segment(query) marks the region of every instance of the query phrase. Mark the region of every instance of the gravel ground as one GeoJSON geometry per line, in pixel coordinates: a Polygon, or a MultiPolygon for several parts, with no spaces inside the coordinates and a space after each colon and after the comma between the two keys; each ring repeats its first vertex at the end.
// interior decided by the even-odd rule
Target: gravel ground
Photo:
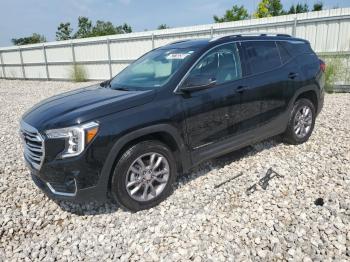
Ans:
{"type": "Polygon", "coordinates": [[[23,162],[20,140],[18,136],[18,122],[23,112],[45,97],[84,85],[58,82],[10,81],[0,80],[0,245],[0,260],[43,260],[47,261],[62,260],[74,261],[79,260],[155,260],[234,261],[261,260],[326,261],[330,260],[349,261],[350,257],[350,94],[335,94],[326,96],[324,109],[317,120],[315,131],[307,143],[297,146],[285,145],[275,138],[208,162],[196,168],[190,173],[178,179],[175,192],[165,201],[155,208],[133,214],[119,209],[114,203],[75,205],[65,202],[57,203],[48,199],[32,182],[23,162]],[[271,166],[279,175],[272,178],[266,188],[257,183],[271,166]],[[217,187],[221,183],[233,178],[242,172],[242,175],[217,187]]]}

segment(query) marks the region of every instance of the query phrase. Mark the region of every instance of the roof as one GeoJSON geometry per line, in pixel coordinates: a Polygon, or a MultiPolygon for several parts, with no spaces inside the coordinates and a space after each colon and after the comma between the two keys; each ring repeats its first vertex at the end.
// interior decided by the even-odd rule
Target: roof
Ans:
{"type": "Polygon", "coordinates": [[[237,34],[218,37],[214,38],[202,39],[191,39],[183,40],[171,43],[163,47],[164,48],[190,48],[201,47],[209,45],[211,43],[223,43],[231,40],[260,40],[264,39],[269,40],[299,40],[306,41],[306,40],[295,38],[287,34],[282,34],[262,33],[251,33],[247,34],[237,34]]]}

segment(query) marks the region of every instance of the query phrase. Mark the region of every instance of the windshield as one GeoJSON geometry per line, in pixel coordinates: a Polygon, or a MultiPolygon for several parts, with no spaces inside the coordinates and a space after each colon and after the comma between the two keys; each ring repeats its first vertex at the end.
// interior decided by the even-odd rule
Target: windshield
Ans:
{"type": "Polygon", "coordinates": [[[116,89],[120,88],[134,90],[146,90],[161,87],[167,83],[170,79],[189,58],[194,52],[193,48],[189,49],[157,49],[148,53],[137,60],[112,79],[111,84],[111,89],[116,89]]]}

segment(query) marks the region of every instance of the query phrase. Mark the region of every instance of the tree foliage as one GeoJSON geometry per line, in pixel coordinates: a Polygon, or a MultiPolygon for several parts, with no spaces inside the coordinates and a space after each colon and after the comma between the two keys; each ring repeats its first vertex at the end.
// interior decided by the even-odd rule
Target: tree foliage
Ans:
{"type": "Polygon", "coordinates": [[[277,16],[286,14],[287,13],[283,10],[283,6],[280,0],[270,0],[270,4],[268,8],[271,15],[272,16],[277,16]]]}
{"type": "Polygon", "coordinates": [[[323,3],[321,2],[316,2],[313,6],[313,11],[319,11],[323,10],[323,3]]]}
{"type": "Polygon", "coordinates": [[[170,27],[166,24],[161,24],[156,28],[159,30],[165,29],[169,29],[170,27]]]}
{"type": "Polygon", "coordinates": [[[273,16],[277,16],[282,15],[286,13],[283,9],[283,6],[280,0],[261,0],[263,1],[259,2],[256,12],[254,13],[254,17],[259,18],[269,17],[273,16]]]}
{"type": "Polygon", "coordinates": [[[242,20],[246,19],[249,17],[247,9],[244,8],[244,6],[233,5],[231,9],[227,10],[226,11],[223,17],[219,17],[215,15],[214,16],[213,18],[216,23],[228,22],[242,20]]]}
{"type": "Polygon", "coordinates": [[[132,27],[126,23],[122,24],[124,25],[117,26],[117,33],[120,34],[127,33],[131,33],[132,31],[132,27]]]}
{"type": "Polygon", "coordinates": [[[65,23],[60,23],[59,27],[57,28],[56,35],[56,39],[57,41],[64,40],[68,40],[72,38],[72,34],[71,36],[73,29],[71,27],[69,22],[65,23]]]}
{"type": "Polygon", "coordinates": [[[83,38],[99,36],[111,35],[118,34],[130,33],[133,31],[132,30],[131,26],[126,23],[123,24],[118,26],[114,26],[110,21],[107,21],[97,20],[95,25],[86,17],[79,17],[78,20],[78,29],[76,33],[74,34],[74,38],[83,38]]]}
{"type": "Polygon", "coordinates": [[[257,18],[269,17],[272,15],[269,12],[268,5],[269,7],[269,0],[261,0],[263,1],[259,2],[256,12],[254,13],[254,17],[257,18]]]}
{"type": "Polygon", "coordinates": [[[107,22],[99,20],[97,20],[95,25],[92,29],[90,35],[91,36],[101,36],[117,34],[118,33],[116,28],[111,22],[107,22]]]}
{"type": "Polygon", "coordinates": [[[46,42],[46,40],[45,36],[41,35],[37,33],[33,33],[31,36],[19,38],[14,38],[11,40],[14,45],[25,45],[30,44],[41,43],[46,42]]]}
{"type": "Polygon", "coordinates": [[[294,3],[290,8],[288,12],[288,14],[292,14],[301,13],[309,12],[309,8],[307,4],[306,3],[304,4],[298,3],[295,7],[294,3]]]}
{"type": "Polygon", "coordinates": [[[92,28],[92,24],[91,19],[90,21],[87,17],[83,17],[81,15],[78,19],[78,29],[76,33],[74,34],[74,38],[84,38],[89,37],[91,36],[92,28]]]}

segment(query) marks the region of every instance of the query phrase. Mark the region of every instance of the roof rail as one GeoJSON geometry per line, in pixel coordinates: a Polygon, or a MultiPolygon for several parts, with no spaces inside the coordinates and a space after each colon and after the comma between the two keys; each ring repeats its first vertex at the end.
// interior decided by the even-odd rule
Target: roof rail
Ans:
{"type": "Polygon", "coordinates": [[[229,39],[237,37],[252,36],[274,36],[279,37],[277,36],[284,37],[292,37],[292,36],[288,34],[278,33],[243,33],[239,34],[236,34],[224,36],[213,38],[209,41],[212,42],[225,39],[229,39]]]}
{"type": "Polygon", "coordinates": [[[169,43],[166,45],[170,45],[184,42],[190,41],[190,39],[184,39],[186,40],[181,40],[169,43]]]}

